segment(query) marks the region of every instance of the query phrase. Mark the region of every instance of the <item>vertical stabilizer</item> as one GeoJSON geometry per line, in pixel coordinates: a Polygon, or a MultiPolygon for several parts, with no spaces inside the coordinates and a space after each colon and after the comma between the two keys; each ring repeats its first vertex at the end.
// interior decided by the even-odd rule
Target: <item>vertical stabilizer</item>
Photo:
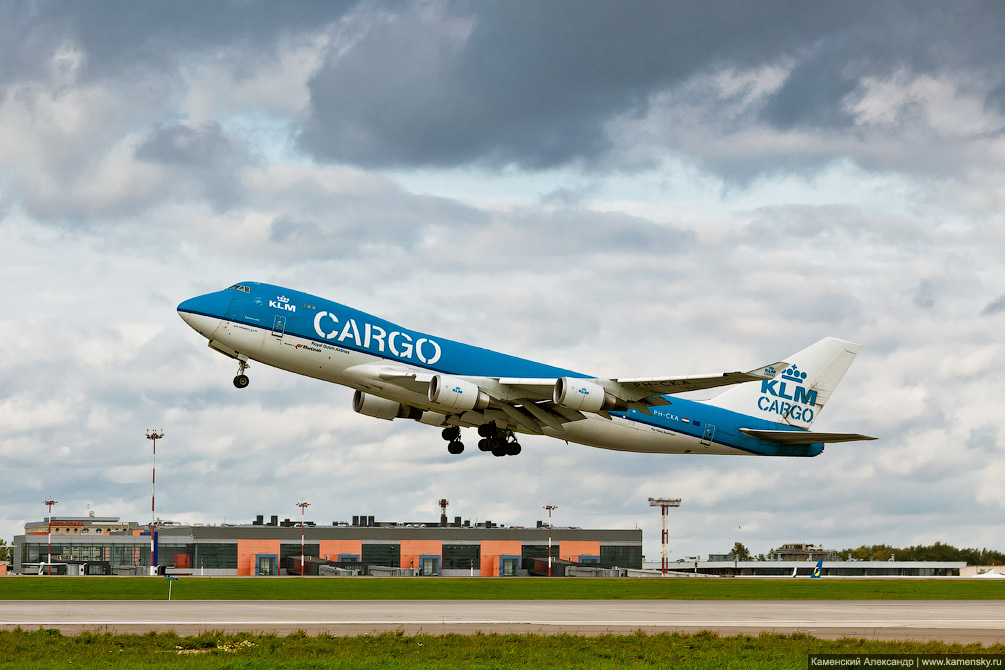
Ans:
{"type": "Polygon", "coordinates": [[[711,405],[756,417],[805,429],[809,429],[860,350],[860,345],[834,338],[826,338],[785,359],[790,365],[775,379],[737,385],[709,401],[711,405]]]}

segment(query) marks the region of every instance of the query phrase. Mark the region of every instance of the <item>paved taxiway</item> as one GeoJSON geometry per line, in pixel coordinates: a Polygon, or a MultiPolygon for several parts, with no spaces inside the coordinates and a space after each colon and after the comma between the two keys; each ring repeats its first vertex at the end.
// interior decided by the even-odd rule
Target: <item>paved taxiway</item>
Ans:
{"type": "Polygon", "coordinates": [[[300,629],[310,634],[357,635],[383,631],[426,634],[494,632],[594,634],[675,631],[683,632],[714,631],[724,635],[799,632],[823,638],[857,637],[870,639],[997,643],[1005,642],[1005,601],[778,601],[579,600],[567,601],[8,601],[0,603],[0,629],[58,628],[67,635],[87,630],[132,633],[169,630],[185,636],[209,630],[260,632],[286,634],[300,629]]]}

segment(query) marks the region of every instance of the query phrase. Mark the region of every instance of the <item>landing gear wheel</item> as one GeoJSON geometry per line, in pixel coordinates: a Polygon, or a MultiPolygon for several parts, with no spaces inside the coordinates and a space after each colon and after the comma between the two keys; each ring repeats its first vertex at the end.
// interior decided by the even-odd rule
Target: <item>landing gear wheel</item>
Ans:
{"type": "Polygon", "coordinates": [[[454,455],[462,453],[464,450],[464,444],[457,440],[454,440],[449,443],[447,448],[449,453],[454,455]]]}
{"type": "Polygon", "coordinates": [[[443,439],[449,442],[455,441],[459,438],[460,434],[460,428],[456,426],[450,426],[442,430],[441,435],[443,439]]]}
{"type": "Polygon", "coordinates": [[[507,455],[513,456],[517,455],[521,453],[522,449],[521,445],[518,442],[514,441],[507,444],[505,451],[507,455]]]}
{"type": "Polygon", "coordinates": [[[503,457],[507,455],[506,449],[504,445],[504,447],[494,448],[491,451],[492,455],[498,457],[503,457]]]}
{"type": "Polygon", "coordinates": [[[238,372],[233,381],[234,386],[239,389],[245,388],[249,385],[250,381],[247,375],[244,374],[249,365],[246,358],[238,358],[239,367],[238,372]]]}
{"type": "Polygon", "coordinates": [[[478,445],[478,449],[484,452],[491,451],[491,447],[488,439],[484,439],[479,440],[478,445]]]}
{"type": "Polygon", "coordinates": [[[497,432],[496,426],[494,422],[479,425],[477,429],[479,436],[485,438],[490,438],[496,436],[497,432]]]}

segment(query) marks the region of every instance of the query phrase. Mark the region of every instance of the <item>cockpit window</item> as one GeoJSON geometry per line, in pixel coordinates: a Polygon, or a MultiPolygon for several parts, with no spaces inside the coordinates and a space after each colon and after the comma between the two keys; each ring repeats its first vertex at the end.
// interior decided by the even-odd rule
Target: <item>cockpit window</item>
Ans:
{"type": "Polygon", "coordinates": [[[250,293],[250,287],[238,284],[230,286],[227,290],[238,290],[246,293],[250,293]]]}

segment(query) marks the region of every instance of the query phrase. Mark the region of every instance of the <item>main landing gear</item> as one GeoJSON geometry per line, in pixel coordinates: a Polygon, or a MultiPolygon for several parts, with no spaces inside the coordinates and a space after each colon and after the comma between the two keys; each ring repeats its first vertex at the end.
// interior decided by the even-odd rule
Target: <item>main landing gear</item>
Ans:
{"type": "Polygon", "coordinates": [[[243,373],[250,365],[244,360],[239,360],[239,368],[237,376],[233,379],[233,383],[236,388],[241,389],[245,388],[249,385],[250,381],[249,377],[243,373]]]}
{"type": "Polygon", "coordinates": [[[462,453],[464,450],[464,444],[459,440],[460,434],[460,428],[456,426],[449,426],[451,427],[444,428],[441,434],[444,440],[448,440],[448,453],[456,455],[462,453]]]}
{"type": "MultiPolygon", "coordinates": [[[[523,450],[511,431],[498,429],[493,421],[492,423],[478,426],[478,433],[482,438],[478,444],[479,450],[489,452],[498,457],[510,455],[518,455],[523,450]]],[[[441,435],[448,443],[448,452],[452,454],[461,454],[464,450],[464,445],[460,441],[460,428],[456,426],[450,426],[442,430],[441,435]]]]}
{"type": "Polygon", "coordinates": [[[510,455],[518,455],[522,450],[521,446],[517,441],[511,431],[498,429],[493,421],[487,424],[483,424],[478,427],[478,433],[482,438],[478,444],[478,448],[482,451],[491,452],[494,456],[499,457],[510,455]]]}

